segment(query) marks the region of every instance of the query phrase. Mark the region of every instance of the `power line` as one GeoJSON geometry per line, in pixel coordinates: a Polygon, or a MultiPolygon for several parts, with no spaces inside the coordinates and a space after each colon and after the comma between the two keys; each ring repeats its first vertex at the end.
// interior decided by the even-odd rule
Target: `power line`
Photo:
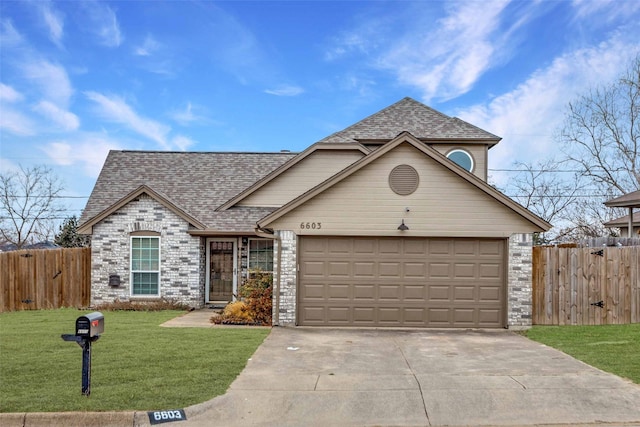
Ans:
{"type": "MultiPolygon", "coordinates": [[[[91,196],[71,196],[63,195],[61,196],[55,195],[53,196],[46,196],[46,198],[60,199],[87,199],[91,196]]],[[[11,195],[10,198],[32,198],[30,197],[37,198],[45,198],[45,197],[28,196],[24,195],[11,195]]]]}
{"type": "Polygon", "coordinates": [[[525,172],[548,173],[581,173],[585,171],[580,170],[557,170],[535,169],[488,169],[488,171],[497,172],[525,172]]]}

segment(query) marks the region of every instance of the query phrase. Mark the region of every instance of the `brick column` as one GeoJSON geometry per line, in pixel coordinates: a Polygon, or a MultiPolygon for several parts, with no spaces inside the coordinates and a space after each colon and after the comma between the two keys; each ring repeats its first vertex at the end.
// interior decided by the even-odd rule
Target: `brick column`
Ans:
{"type": "Polygon", "coordinates": [[[279,230],[274,233],[280,238],[280,241],[276,240],[275,244],[281,243],[281,248],[276,247],[276,251],[281,251],[280,255],[275,255],[274,265],[275,275],[274,279],[279,280],[279,295],[274,295],[273,316],[274,320],[278,317],[280,326],[294,326],[296,319],[296,301],[297,279],[297,259],[296,255],[297,237],[293,231],[285,230],[279,230]],[[279,311],[276,316],[276,297],[279,297],[279,311]],[[281,264],[279,269],[277,264],[279,260],[281,264]],[[279,271],[280,277],[276,277],[279,271]]]}
{"type": "Polygon", "coordinates": [[[529,329],[532,324],[532,245],[533,240],[531,234],[514,234],[509,238],[508,263],[508,328],[516,330],[529,329]]]}

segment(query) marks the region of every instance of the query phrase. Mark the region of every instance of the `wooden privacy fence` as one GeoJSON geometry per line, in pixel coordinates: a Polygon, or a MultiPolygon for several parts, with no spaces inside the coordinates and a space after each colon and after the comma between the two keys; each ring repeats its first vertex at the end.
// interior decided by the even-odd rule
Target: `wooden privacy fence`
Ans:
{"type": "Polygon", "coordinates": [[[67,248],[47,250],[23,250],[0,253],[0,312],[39,309],[46,309],[64,307],[87,307],[90,302],[90,290],[91,256],[90,248],[67,248]]]}
{"type": "Polygon", "coordinates": [[[579,248],[533,247],[533,324],[542,325],[594,325],[640,323],[640,246],[626,247],[579,248]]]}

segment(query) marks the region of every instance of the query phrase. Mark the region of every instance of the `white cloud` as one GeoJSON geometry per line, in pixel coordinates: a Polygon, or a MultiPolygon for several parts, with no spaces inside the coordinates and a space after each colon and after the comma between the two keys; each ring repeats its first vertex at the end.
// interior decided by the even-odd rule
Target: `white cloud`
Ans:
{"type": "Polygon", "coordinates": [[[264,90],[265,93],[277,96],[296,96],[301,94],[305,91],[301,87],[290,85],[282,85],[272,89],[268,89],[264,90]]]}
{"type": "Polygon", "coordinates": [[[15,29],[11,20],[7,19],[2,19],[0,22],[0,44],[4,49],[17,46],[23,43],[23,39],[22,35],[15,29]]]}
{"type": "Polygon", "coordinates": [[[171,128],[158,122],[138,115],[124,100],[116,96],[109,97],[93,91],[89,91],[84,93],[86,97],[97,104],[99,108],[98,111],[102,117],[109,121],[122,124],[139,134],[156,142],[164,149],[169,149],[169,145],[167,142],[167,136],[171,128]]]}
{"type": "Polygon", "coordinates": [[[203,108],[199,106],[195,106],[190,102],[188,102],[185,108],[181,110],[174,111],[169,114],[172,119],[178,123],[183,126],[188,126],[197,123],[211,123],[212,121],[203,115],[203,108]]]}
{"type": "Polygon", "coordinates": [[[602,22],[612,21],[617,18],[632,15],[640,9],[640,2],[634,1],[604,0],[600,0],[596,1],[592,0],[573,0],[572,5],[576,11],[575,18],[579,20],[589,17],[593,17],[602,22]]]}
{"type": "Polygon", "coordinates": [[[93,178],[97,177],[110,150],[122,149],[119,144],[101,134],[83,133],[76,136],[72,143],[64,140],[48,143],[43,149],[53,163],[57,165],[66,166],[81,165],[85,174],[93,178]]]}
{"type": "Polygon", "coordinates": [[[151,35],[147,35],[142,45],[139,46],[134,49],[134,54],[140,56],[149,56],[153,54],[159,50],[161,46],[151,35]]]}
{"type": "Polygon", "coordinates": [[[116,14],[108,5],[94,1],[86,1],[81,3],[85,8],[88,17],[86,30],[96,35],[102,45],[109,47],[117,47],[122,44],[123,38],[117,18],[116,14]]]}
{"type": "MultiPolygon", "coordinates": [[[[388,47],[386,52],[381,55],[378,66],[396,74],[400,82],[420,89],[426,102],[436,97],[443,100],[451,99],[468,91],[483,74],[496,63],[495,57],[503,54],[504,45],[508,39],[501,36],[499,31],[503,18],[503,12],[508,3],[504,1],[447,3],[445,9],[448,14],[433,25],[425,25],[422,19],[415,20],[422,25],[407,28],[405,35],[397,42],[388,47]]],[[[522,25],[519,20],[516,25],[522,25]]]]}
{"type": "Polygon", "coordinates": [[[45,99],[59,105],[62,108],[66,108],[72,95],[73,91],[71,83],[66,71],[62,66],[43,60],[34,60],[36,61],[27,62],[22,65],[24,76],[40,88],[42,94],[45,99]]]}
{"type": "Polygon", "coordinates": [[[185,151],[191,146],[194,144],[194,141],[187,137],[180,135],[176,135],[172,140],[172,144],[177,147],[180,151],[185,151]]]}
{"type": "Polygon", "coordinates": [[[333,61],[352,53],[360,53],[367,54],[374,48],[371,45],[372,40],[368,33],[372,28],[377,28],[377,25],[372,25],[362,29],[357,32],[350,32],[334,39],[334,46],[330,47],[325,53],[325,60],[333,61]]]}
{"type": "Polygon", "coordinates": [[[445,101],[468,92],[489,69],[501,63],[512,54],[517,38],[512,34],[532,17],[535,4],[524,4],[509,9],[509,0],[491,0],[492,1],[402,3],[407,6],[393,16],[383,14],[361,17],[361,24],[333,39],[333,45],[325,50],[325,59],[333,61],[359,55],[354,62],[363,66],[385,71],[395,77],[401,84],[421,90],[423,100],[428,103],[434,98],[445,101]]]}
{"type": "Polygon", "coordinates": [[[63,17],[59,11],[53,10],[51,1],[46,1],[35,3],[40,6],[39,9],[43,20],[49,32],[49,37],[53,43],[60,47],[63,34],[64,26],[63,17]]]}
{"type": "MultiPolygon", "coordinates": [[[[618,77],[628,65],[630,58],[640,47],[637,41],[626,42],[616,36],[610,40],[594,47],[582,49],[559,56],[547,67],[538,70],[511,92],[499,95],[487,104],[479,104],[456,112],[459,117],[484,129],[503,137],[503,141],[490,151],[490,168],[507,168],[513,165],[513,161],[533,162],[559,155],[559,147],[555,146],[554,135],[563,122],[567,104],[581,94],[586,93],[590,87],[609,82],[618,77]]],[[[507,177],[499,174],[492,174],[498,185],[505,185],[507,177]]]]}
{"type": "Polygon", "coordinates": [[[0,101],[12,103],[20,101],[24,99],[23,95],[15,90],[10,86],[0,83],[0,101]]]}
{"type": "Polygon", "coordinates": [[[41,101],[33,107],[34,110],[58,125],[64,130],[70,131],[78,129],[80,125],[80,120],[75,114],[60,108],[56,105],[48,101],[41,101]]]}
{"type": "Polygon", "coordinates": [[[36,134],[35,125],[31,119],[20,112],[10,108],[3,106],[0,116],[0,128],[13,134],[19,136],[32,136],[36,134]]]}

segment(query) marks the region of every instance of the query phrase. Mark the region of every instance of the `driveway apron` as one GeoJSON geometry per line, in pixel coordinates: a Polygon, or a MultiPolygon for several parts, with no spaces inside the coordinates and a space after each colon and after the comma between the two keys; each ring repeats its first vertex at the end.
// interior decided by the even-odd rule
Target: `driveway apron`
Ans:
{"type": "Polygon", "coordinates": [[[225,395],[189,409],[189,419],[184,426],[232,426],[236,425],[325,426],[380,425],[393,426],[578,424],[605,423],[640,425],[640,386],[587,365],[553,349],[506,331],[451,331],[300,328],[274,328],[225,395]]]}

